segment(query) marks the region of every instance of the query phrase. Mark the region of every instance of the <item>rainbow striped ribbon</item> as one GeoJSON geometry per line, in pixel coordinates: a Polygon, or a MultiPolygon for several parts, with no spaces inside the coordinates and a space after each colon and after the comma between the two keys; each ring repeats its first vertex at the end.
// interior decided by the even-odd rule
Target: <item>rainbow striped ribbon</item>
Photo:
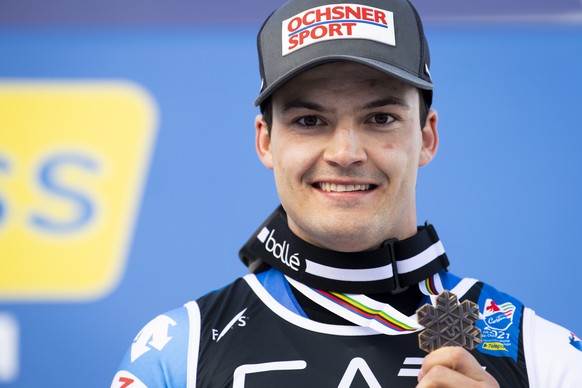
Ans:
{"type": "Polygon", "coordinates": [[[419,283],[419,288],[422,293],[429,296],[437,295],[444,291],[445,289],[442,283],[441,278],[439,273],[437,273],[420,282],[419,283]]]}
{"type": "Polygon", "coordinates": [[[311,288],[286,276],[289,283],[306,297],[335,314],[359,326],[365,327],[369,327],[378,332],[389,335],[397,335],[411,333],[422,329],[423,327],[416,322],[415,316],[408,317],[388,304],[380,302],[360,294],[345,294],[341,293],[324,291],[311,288]]]}

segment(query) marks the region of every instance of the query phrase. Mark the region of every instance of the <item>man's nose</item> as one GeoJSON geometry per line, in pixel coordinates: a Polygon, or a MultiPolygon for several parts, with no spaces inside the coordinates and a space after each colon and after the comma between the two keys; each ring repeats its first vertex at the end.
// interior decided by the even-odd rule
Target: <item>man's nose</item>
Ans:
{"type": "Polygon", "coordinates": [[[328,163],[342,167],[347,167],[353,164],[366,161],[367,155],[362,143],[361,134],[352,128],[344,126],[345,127],[339,127],[334,130],[324,152],[324,160],[328,163]]]}

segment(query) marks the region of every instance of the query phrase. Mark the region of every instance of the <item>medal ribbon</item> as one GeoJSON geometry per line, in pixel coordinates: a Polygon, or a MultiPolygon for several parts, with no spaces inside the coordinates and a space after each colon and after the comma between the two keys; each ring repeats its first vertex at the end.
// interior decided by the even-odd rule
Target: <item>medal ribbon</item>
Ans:
{"type": "Polygon", "coordinates": [[[409,286],[418,286],[423,294],[431,296],[442,292],[443,286],[438,272],[449,265],[444,248],[433,227],[429,224],[419,228],[417,234],[405,240],[388,239],[378,250],[351,253],[331,251],[314,246],[302,240],[290,231],[284,211],[280,205],[257,230],[239,252],[240,259],[255,273],[274,267],[283,273],[290,284],[305,296],[322,307],[356,325],[370,328],[380,333],[391,335],[411,333],[422,329],[414,317],[407,316],[388,304],[369,298],[364,294],[390,292],[396,293],[409,286]]]}
{"type": "Polygon", "coordinates": [[[388,304],[379,302],[361,294],[347,294],[335,292],[331,292],[310,288],[288,277],[285,277],[291,285],[308,298],[322,307],[339,316],[359,326],[368,327],[383,334],[392,335],[397,335],[410,333],[422,329],[415,319],[405,315],[388,304]]]}

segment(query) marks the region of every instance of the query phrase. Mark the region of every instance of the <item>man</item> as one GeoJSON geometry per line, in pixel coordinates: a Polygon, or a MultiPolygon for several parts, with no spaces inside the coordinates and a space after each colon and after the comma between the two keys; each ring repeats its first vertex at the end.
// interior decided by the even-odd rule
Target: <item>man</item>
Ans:
{"type": "MultiPolygon", "coordinates": [[[[430,108],[432,97],[429,50],[416,10],[405,0],[355,0],[344,3],[337,0],[292,0],[270,15],[259,33],[258,46],[263,85],[256,103],[263,113],[256,120],[256,149],[261,162],[273,171],[281,204],[241,249],[240,256],[252,273],[224,288],[154,319],[137,335],[111,387],[362,387],[579,386],[582,381],[580,340],[573,333],[540,318],[514,298],[476,280],[459,278],[446,271],[449,263],[442,244],[431,224],[417,227],[415,193],[417,169],[430,163],[438,149],[437,113],[430,108]],[[419,348],[418,336],[423,327],[416,321],[416,310],[426,303],[440,303],[435,295],[449,289],[460,300],[478,303],[480,338],[465,321],[464,306],[433,311],[443,332],[459,333],[470,350],[457,346],[445,346],[427,353],[419,348]]],[[[439,347],[439,336],[423,339],[423,347],[439,347]]]]}

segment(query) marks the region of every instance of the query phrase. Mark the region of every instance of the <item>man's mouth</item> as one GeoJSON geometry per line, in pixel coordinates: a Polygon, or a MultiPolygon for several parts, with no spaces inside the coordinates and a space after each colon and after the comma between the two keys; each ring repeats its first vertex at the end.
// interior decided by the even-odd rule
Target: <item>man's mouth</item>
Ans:
{"type": "Polygon", "coordinates": [[[317,182],[314,186],[319,189],[326,192],[348,192],[363,191],[367,191],[371,190],[377,186],[370,184],[341,184],[325,182],[317,182]]]}

